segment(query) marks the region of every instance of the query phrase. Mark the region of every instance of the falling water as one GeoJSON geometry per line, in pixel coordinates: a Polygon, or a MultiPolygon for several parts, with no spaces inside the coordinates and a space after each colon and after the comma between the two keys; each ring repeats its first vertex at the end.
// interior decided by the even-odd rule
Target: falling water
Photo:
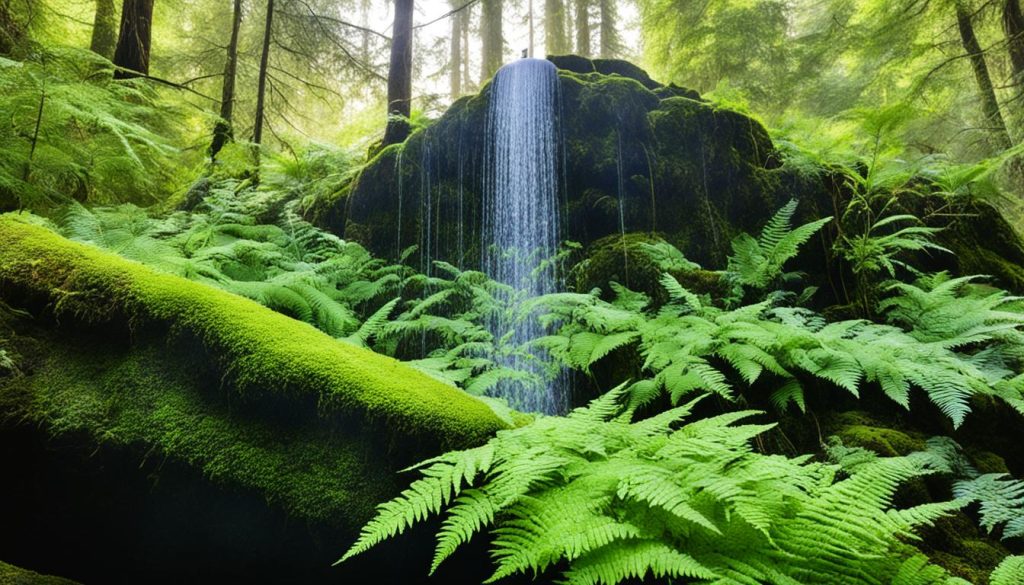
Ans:
{"type": "MultiPolygon", "coordinates": [[[[517,289],[523,296],[532,297],[554,292],[558,289],[557,275],[550,269],[534,273],[539,261],[552,258],[556,254],[561,237],[558,199],[559,157],[558,124],[558,79],[555,66],[547,60],[523,59],[504,66],[497,74],[493,82],[489,107],[484,176],[483,241],[486,247],[483,262],[484,271],[494,279],[517,289]]],[[[509,382],[500,384],[497,393],[517,408],[548,413],[562,412],[568,399],[561,383],[549,384],[541,391],[509,382]]],[[[504,315],[492,322],[492,332],[498,337],[513,328],[510,344],[519,345],[546,334],[535,318],[512,324],[504,315]]],[[[523,371],[536,367],[519,357],[506,356],[502,365],[523,371]]]]}
{"type": "Polygon", "coordinates": [[[630,286],[629,271],[628,252],[626,242],[625,209],[624,205],[625,189],[623,167],[622,137],[621,130],[617,128],[616,133],[617,141],[616,162],[617,184],[617,196],[620,236],[620,244],[622,248],[625,285],[630,286]]]}

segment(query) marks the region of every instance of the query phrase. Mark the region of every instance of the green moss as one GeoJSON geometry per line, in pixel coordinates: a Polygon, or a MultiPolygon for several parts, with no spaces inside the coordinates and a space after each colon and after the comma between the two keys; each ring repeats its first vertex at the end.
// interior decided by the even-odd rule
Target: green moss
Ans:
{"type": "Polygon", "coordinates": [[[838,436],[846,446],[860,447],[870,450],[882,456],[902,456],[917,451],[925,450],[926,445],[925,438],[917,434],[880,426],[877,420],[862,412],[853,411],[838,414],[828,423],[829,433],[838,436]]]}
{"type": "Polygon", "coordinates": [[[974,522],[961,511],[938,520],[933,527],[925,529],[922,548],[935,563],[943,567],[952,574],[965,579],[977,585],[988,584],[988,575],[1009,552],[999,543],[980,537],[974,522]]]}
{"type": "Polygon", "coordinates": [[[0,585],[77,585],[77,583],[68,579],[54,576],[43,575],[0,561],[0,585]]]}
{"type": "Polygon", "coordinates": [[[1000,456],[992,452],[972,449],[968,449],[967,454],[971,462],[981,474],[1000,473],[1009,474],[1010,471],[1005,460],[1000,456]]]}
{"type": "Polygon", "coordinates": [[[606,290],[608,282],[615,281],[635,290],[651,295],[656,294],[660,286],[658,282],[662,271],[651,261],[650,257],[640,246],[644,243],[655,243],[663,241],[660,237],[646,233],[628,233],[624,235],[617,234],[608,236],[596,241],[587,248],[586,255],[587,260],[573,271],[576,291],[586,291],[598,287],[606,290]]]}
{"type": "Polygon", "coordinates": [[[265,496],[268,502],[303,520],[323,525],[355,527],[371,515],[375,503],[398,491],[397,479],[372,435],[356,429],[347,432],[295,416],[272,416],[245,405],[233,404],[224,394],[210,391],[212,372],[196,367],[197,361],[185,351],[169,348],[157,338],[130,345],[55,335],[46,338],[45,352],[30,375],[17,378],[0,388],[0,406],[7,419],[37,423],[51,434],[90,438],[96,446],[144,450],[144,456],[168,458],[185,462],[218,484],[255,490],[265,496]]]}
{"type": "Polygon", "coordinates": [[[44,228],[29,225],[11,217],[0,218],[0,283],[5,291],[12,289],[49,301],[58,315],[70,314],[94,321],[122,320],[134,326],[156,323],[199,342],[237,393],[252,400],[314,400],[322,417],[340,416],[380,425],[399,435],[421,438],[445,447],[478,443],[505,426],[484,403],[387,357],[334,340],[313,327],[274,312],[254,302],[207,286],[164,274],[85,245],[70,242],[44,228]]]}

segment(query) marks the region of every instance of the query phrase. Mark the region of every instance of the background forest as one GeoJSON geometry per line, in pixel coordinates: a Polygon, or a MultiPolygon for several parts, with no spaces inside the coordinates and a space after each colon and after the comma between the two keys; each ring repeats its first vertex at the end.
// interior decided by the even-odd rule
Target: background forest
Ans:
{"type": "MultiPolygon", "coordinates": [[[[0,543],[0,583],[72,583],[37,571],[88,582],[490,582],[790,584],[1024,584],[1024,252],[1024,12],[1012,0],[0,0],[0,458],[15,468],[0,497],[19,504],[0,543]],[[554,250],[502,248],[487,239],[497,105],[517,61],[551,86],[552,188],[564,237],[554,250]],[[558,283],[542,291],[497,277],[494,260],[527,266],[522,280],[558,283]]],[[[511,167],[527,167],[530,153],[510,153],[511,167]]]]}
{"type": "MultiPolygon", "coordinates": [[[[531,46],[536,54],[573,54],[636,59],[657,79],[695,89],[705,96],[759,118],[781,138],[823,154],[899,157],[911,164],[928,159],[974,162],[1007,152],[1021,141],[1021,89],[1024,77],[1024,19],[1018,2],[789,0],[691,2],[687,1],[479,1],[471,2],[401,4],[415,12],[410,68],[412,120],[436,114],[455,98],[477,90],[501,64],[531,46]]],[[[154,203],[185,189],[202,170],[217,118],[229,123],[238,141],[262,143],[294,162],[311,149],[328,149],[356,164],[383,130],[394,8],[391,2],[330,2],[278,0],[271,14],[267,2],[246,1],[231,8],[217,2],[173,0],[128,3],[153,25],[145,46],[144,72],[151,83],[109,83],[103,60],[114,58],[122,7],[115,0],[6,0],[0,5],[1,53],[25,66],[6,63],[4,109],[14,115],[4,131],[4,207],[32,206],[73,193],[81,201],[154,203]],[[88,150],[93,139],[110,153],[100,168],[78,169],[74,148],[88,150]],[[136,180],[115,189],[109,179],[126,171],[136,180]],[[78,138],[68,142],[63,128],[78,121],[78,138]]],[[[136,67],[127,54],[118,65],[136,67]]]]}

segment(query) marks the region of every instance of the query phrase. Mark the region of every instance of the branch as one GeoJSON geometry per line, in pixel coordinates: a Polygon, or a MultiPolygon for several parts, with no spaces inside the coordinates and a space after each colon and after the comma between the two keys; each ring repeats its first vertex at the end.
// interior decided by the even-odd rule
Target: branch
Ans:
{"type": "Polygon", "coordinates": [[[464,10],[481,1],[479,0],[468,0],[465,4],[446,13],[428,22],[413,26],[413,30],[425,27],[450,17],[455,14],[464,10]]]}
{"type": "MultiPolygon", "coordinates": [[[[213,98],[185,85],[130,69],[114,65],[113,69],[130,73],[136,77],[153,81],[169,87],[190,92],[213,102],[217,103],[221,100],[213,98]]],[[[188,83],[195,80],[189,80],[188,83]]]]}
{"type": "MultiPolygon", "coordinates": [[[[390,37],[378,31],[343,20],[333,17],[317,14],[308,3],[303,0],[294,0],[303,5],[309,13],[309,16],[317,20],[322,19],[350,28],[375,35],[389,42],[392,41],[390,37]]],[[[283,13],[283,14],[299,18],[301,15],[283,13]]]]}

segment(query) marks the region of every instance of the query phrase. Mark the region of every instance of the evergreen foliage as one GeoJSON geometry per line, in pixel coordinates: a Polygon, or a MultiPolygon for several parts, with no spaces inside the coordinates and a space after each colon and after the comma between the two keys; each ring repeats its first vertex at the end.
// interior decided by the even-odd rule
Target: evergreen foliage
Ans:
{"type": "Polygon", "coordinates": [[[170,157],[179,152],[169,141],[168,104],[160,101],[153,87],[137,82],[114,82],[109,79],[110,63],[90,51],[68,48],[39,46],[24,61],[13,61],[0,57],[0,112],[4,112],[6,120],[0,127],[0,209],[47,209],[73,200],[106,203],[125,201],[154,203],[166,196],[175,178],[170,176],[170,157]]]}

